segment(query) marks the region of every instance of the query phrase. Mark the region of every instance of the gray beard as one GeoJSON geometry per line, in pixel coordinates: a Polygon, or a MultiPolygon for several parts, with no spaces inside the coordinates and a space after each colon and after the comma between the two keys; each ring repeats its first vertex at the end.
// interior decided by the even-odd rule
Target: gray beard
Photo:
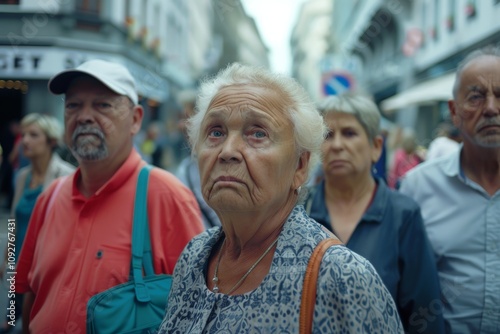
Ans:
{"type": "Polygon", "coordinates": [[[78,158],[85,161],[94,161],[101,160],[107,157],[109,153],[107,148],[103,141],[97,146],[91,144],[81,140],[80,143],[73,143],[72,150],[73,154],[78,158]]]}
{"type": "Polygon", "coordinates": [[[103,133],[100,129],[88,126],[80,126],[75,129],[72,138],[72,144],[71,149],[76,158],[86,161],[94,161],[101,160],[109,156],[109,152],[105,142],[105,138],[103,133]],[[81,134],[92,134],[96,136],[84,137],[80,137],[81,134]]]}

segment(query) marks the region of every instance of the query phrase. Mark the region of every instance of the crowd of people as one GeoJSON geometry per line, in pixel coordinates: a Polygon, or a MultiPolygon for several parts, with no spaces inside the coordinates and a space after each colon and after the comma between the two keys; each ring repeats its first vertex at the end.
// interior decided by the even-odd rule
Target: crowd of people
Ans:
{"type": "MultiPolygon", "coordinates": [[[[440,126],[425,155],[417,149],[415,133],[404,132],[390,163],[379,164],[386,153],[387,136],[380,129],[381,114],[371,98],[359,92],[349,92],[314,103],[302,87],[290,77],[257,67],[233,64],[202,82],[197,91],[186,93],[181,99],[184,110],[180,128],[191,149],[173,173],[158,167],[152,169],[147,194],[147,215],[155,273],[174,275],[159,333],[298,333],[302,325],[303,289],[307,266],[317,245],[325,239],[337,239],[341,245],[329,247],[319,262],[311,333],[500,333],[500,129],[500,48],[489,47],[471,52],[458,66],[452,98],[448,103],[451,121],[440,126]],[[389,166],[387,175],[379,169],[389,166]]],[[[130,279],[132,222],[137,176],[144,165],[159,165],[158,124],[152,124],[141,142],[135,139],[142,126],[144,112],[138,100],[134,79],[124,66],[103,60],[89,60],[76,68],[57,73],[49,82],[48,90],[64,96],[64,129],[52,116],[30,113],[21,120],[19,145],[28,164],[16,173],[11,215],[16,221],[16,247],[22,250],[16,261],[16,302],[24,333],[85,332],[87,303],[91,297],[130,279]],[[56,152],[63,140],[77,163],[76,167],[62,160],[56,152]]],[[[8,333],[13,327],[0,321],[0,333],[8,333]]]]}

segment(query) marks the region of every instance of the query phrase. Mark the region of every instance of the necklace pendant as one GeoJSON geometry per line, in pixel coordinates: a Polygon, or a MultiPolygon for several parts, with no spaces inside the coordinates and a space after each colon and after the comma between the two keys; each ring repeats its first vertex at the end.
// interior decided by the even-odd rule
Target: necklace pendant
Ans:
{"type": "Polygon", "coordinates": [[[219,292],[218,282],[219,280],[217,276],[214,276],[212,279],[212,281],[214,284],[212,291],[215,293],[219,292]]]}

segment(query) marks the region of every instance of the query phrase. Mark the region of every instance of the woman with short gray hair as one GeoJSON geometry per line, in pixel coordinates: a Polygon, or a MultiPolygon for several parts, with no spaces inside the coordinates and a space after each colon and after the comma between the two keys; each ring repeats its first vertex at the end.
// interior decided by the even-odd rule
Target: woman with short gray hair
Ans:
{"type": "Polygon", "coordinates": [[[365,96],[355,93],[350,93],[338,96],[331,96],[320,102],[318,109],[323,116],[328,128],[328,134],[322,145],[324,180],[312,188],[305,204],[307,213],[315,220],[337,235],[349,249],[363,256],[373,264],[396,303],[406,333],[444,333],[444,323],[441,313],[433,314],[432,318],[424,318],[420,310],[436,307],[440,310],[440,292],[436,266],[423,224],[419,206],[411,199],[389,189],[384,182],[372,175],[372,167],[377,161],[381,153],[383,140],[379,134],[380,113],[375,103],[365,96]]]}

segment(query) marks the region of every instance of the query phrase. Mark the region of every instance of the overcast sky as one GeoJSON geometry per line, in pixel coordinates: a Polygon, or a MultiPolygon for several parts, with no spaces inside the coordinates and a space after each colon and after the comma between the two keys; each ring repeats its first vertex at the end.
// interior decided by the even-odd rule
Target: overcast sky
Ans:
{"type": "Polygon", "coordinates": [[[282,73],[291,74],[291,62],[290,39],[291,33],[297,19],[298,12],[302,3],[307,0],[242,0],[246,13],[254,18],[262,38],[269,51],[269,55],[271,70],[282,73]]]}

